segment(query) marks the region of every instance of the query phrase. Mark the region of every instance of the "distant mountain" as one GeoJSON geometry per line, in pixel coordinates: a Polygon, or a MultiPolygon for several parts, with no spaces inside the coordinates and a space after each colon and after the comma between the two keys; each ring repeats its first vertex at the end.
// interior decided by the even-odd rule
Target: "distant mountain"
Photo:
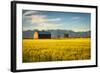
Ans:
{"type": "Polygon", "coordinates": [[[23,33],[23,38],[32,39],[33,37],[33,35],[34,31],[29,30],[27,31],[23,31],[23,32],[22,35],[23,33]]]}
{"type": "MultiPolygon", "coordinates": [[[[91,31],[81,32],[75,32],[71,30],[62,30],[59,29],[55,30],[45,30],[51,33],[51,38],[62,38],[69,37],[73,38],[80,37],[91,37],[91,31]],[[67,36],[66,37],[66,35],[67,35],[67,36]]],[[[39,31],[37,30],[26,30],[28,31],[23,31],[23,38],[27,38],[32,39],[35,31],[39,31]]],[[[44,29],[43,31],[45,31],[44,29]]]]}

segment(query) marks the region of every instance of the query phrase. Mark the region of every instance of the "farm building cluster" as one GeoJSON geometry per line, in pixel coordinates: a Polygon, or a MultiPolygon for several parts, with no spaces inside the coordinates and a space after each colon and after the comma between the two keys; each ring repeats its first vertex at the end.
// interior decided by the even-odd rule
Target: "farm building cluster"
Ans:
{"type": "Polygon", "coordinates": [[[51,39],[64,38],[68,38],[70,36],[67,34],[62,34],[53,32],[45,31],[33,31],[35,32],[31,31],[25,31],[27,32],[23,32],[23,38],[26,39],[51,39]]]}
{"type": "Polygon", "coordinates": [[[91,37],[90,34],[91,36],[91,32],[90,31],[82,32],[76,32],[65,30],[46,30],[48,31],[43,30],[39,31],[40,30],[26,30],[28,31],[23,31],[23,39],[56,39],[60,38],[58,39],[63,38],[79,38],[83,37],[81,38],[91,37]]]}
{"type": "Polygon", "coordinates": [[[35,31],[33,35],[33,38],[36,39],[45,39],[58,38],[64,38],[68,37],[68,34],[62,34],[56,35],[58,34],[53,34],[47,31],[35,31]]]}

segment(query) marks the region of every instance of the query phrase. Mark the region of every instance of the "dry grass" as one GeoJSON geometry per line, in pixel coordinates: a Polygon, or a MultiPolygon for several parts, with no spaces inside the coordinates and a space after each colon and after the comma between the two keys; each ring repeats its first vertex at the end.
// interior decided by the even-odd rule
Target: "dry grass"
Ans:
{"type": "Polygon", "coordinates": [[[62,61],[67,60],[83,60],[90,59],[90,52],[91,54],[90,50],[91,52],[90,47],[90,38],[69,38],[67,39],[36,39],[38,40],[30,39],[23,39],[23,50],[22,48],[23,54],[23,61],[24,63],[31,62],[37,62],[52,61],[60,61],[64,60],[62,61]]]}

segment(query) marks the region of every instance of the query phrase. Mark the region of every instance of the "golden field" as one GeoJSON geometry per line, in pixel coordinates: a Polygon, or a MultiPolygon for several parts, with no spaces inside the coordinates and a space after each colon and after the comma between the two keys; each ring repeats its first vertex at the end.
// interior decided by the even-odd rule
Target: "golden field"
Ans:
{"type": "Polygon", "coordinates": [[[90,59],[91,57],[91,50],[90,46],[91,46],[90,38],[68,38],[66,39],[35,39],[37,40],[33,39],[23,39],[23,46],[22,51],[23,61],[24,63],[31,62],[38,62],[53,61],[63,61],[67,60],[65,61],[69,60],[67,61],[72,60],[83,60],[90,59]]]}

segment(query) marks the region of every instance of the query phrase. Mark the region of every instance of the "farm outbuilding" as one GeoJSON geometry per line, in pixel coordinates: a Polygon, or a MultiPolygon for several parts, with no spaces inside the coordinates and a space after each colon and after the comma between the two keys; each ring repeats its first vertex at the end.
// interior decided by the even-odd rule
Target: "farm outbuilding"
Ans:
{"type": "Polygon", "coordinates": [[[64,34],[64,38],[68,38],[70,36],[68,34],[64,34]]]}
{"type": "Polygon", "coordinates": [[[34,33],[34,39],[38,39],[39,38],[39,34],[36,30],[34,33]]]}
{"type": "Polygon", "coordinates": [[[34,33],[34,37],[32,38],[37,39],[51,39],[51,33],[46,31],[35,31],[34,33]]]}

